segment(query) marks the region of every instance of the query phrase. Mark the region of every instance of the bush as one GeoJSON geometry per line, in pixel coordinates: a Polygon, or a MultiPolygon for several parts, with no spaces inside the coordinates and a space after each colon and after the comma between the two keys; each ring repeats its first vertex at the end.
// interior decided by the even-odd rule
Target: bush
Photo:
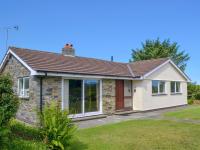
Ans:
{"type": "Polygon", "coordinates": [[[0,118],[0,146],[2,149],[6,147],[7,146],[8,146],[9,139],[8,136],[10,132],[10,130],[6,127],[2,125],[4,116],[4,114],[2,110],[0,110],[0,115],[1,113],[0,118]]]}
{"type": "Polygon", "coordinates": [[[188,99],[200,100],[200,85],[198,85],[195,83],[189,83],[188,86],[188,99]]]}
{"type": "Polygon", "coordinates": [[[44,141],[47,145],[49,150],[50,149],[59,150],[63,150],[67,148],[70,144],[70,142],[73,136],[73,134],[76,129],[76,128],[69,117],[68,119],[68,114],[66,110],[61,110],[59,106],[56,102],[51,102],[49,106],[45,106],[44,109],[43,113],[41,115],[41,132],[43,136],[44,141]]]}
{"type": "Polygon", "coordinates": [[[12,89],[12,85],[13,87],[12,81],[9,75],[0,75],[0,108],[3,112],[4,113],[4,117],[2,119],[2,123],[3,125],[7,125],[7,124],[12,117],[14,117],[17,111],[19,105],[19,101],[17,97],[18,96],[15,96],[13,91],[12,89]]]}
{"type": "Polygon", "coordinates": [[[190,104],[190,105],[194,103],[194,100],[192,99],[188,99],[188,104],[190,104]]]}
{"type": "Polygon", "coordinates": [[[23,139],[34,140],[42,140],[42,136],[39,129],[36,127],[31,126],[22,122],[20,122],[16,120],[13,119],[10,124],[11,132],[17,136],[19,136],[23,138],[23,139]]]}
{"type": "Polygon", "coordinates": [[[195,100],[200,100],[200,91],[198,91],[194,96],[195,100]]]}
{"type": "Polygon", "coordinates": [[[10,131],[9,126],[9,122],[12,117],[14,117],[17,111],[19,104],[18,98],[14,95],[14,93],[12,89],[12,84],[13,86],[11,79],[9,75],[0,75],[0,147],[4,147],[8,144],[9,140],[9,135],[10,131]]]}

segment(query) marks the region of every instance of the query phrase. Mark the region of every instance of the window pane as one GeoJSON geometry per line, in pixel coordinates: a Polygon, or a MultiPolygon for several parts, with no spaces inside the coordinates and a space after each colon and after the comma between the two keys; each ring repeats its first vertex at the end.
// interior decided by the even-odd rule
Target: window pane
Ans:
{"type": "Polygon", "coordinates": [[[84,81],[85,91],[85,112],[91,112],[98,111],[99,109],[99,81],[97,80],[86,80],[84,81]]]}
{"type": "Polygon", "coordinates": [[[180,82],[176,82],[176,92],[178,93],[179,92],[180,94],[180,82]]]}
{"type": "Polygon", "coordinates": [[[175,93],[175,82],[171,82],[171,93],[175,93]]]}
{"type": "Polygon", "coordinates": [[[20,78],[18,79],[19,81],[18,94],[18,95],[22,96],[23,94],[23,78],[20,78]]]}
{"type": "Polygon", "coordinates": [[[161,81],[160,82],[160,93],[165,93],[165,82],[161,81]]]}
{"type": "Polygon", "coordinates": [[[132,81],[128,80],[124,80],[124,96],[130,96],[128,97],[132,96],[132,81]]]}
{"type": "Polygon", "coordinates": [[[82,113],[82,81],[80,80],[69,80],[69,113],[71,114],[75,114],[82,113]]]}
{"type": "Polygon", "coordinates": [[[158,85],[159,81],[155,80],[153,80],[152,83],[152,93],[154,94],[158,93],[158,85]]]}
{"type": "Polygon", "coordinates": [[[24,89],[29,89],[29,78],[24,78],[24,89]]]}
{"type": "Polygon", "coordinates": [[[29,78],[24,78],[23,83],[24,81],[24,90],[23,88],[24,92],[24,95],[22,96],[29,97],[29,78]]]}

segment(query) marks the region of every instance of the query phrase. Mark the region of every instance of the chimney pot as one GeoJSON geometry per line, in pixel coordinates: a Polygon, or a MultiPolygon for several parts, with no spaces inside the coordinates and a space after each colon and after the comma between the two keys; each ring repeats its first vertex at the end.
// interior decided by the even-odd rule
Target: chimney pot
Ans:
{"type": "Polygon", "coordinates": [[[66,44],[65,45],[63,49],[62,47],[62,54],[66,56],[75,56],[75,49],[74,49],[72,44],[68,43],[66,44]]]}

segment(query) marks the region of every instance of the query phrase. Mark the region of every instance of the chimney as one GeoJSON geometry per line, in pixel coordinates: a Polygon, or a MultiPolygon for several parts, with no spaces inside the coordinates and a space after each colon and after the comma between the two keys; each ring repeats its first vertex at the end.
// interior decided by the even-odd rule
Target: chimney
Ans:
{"type": "Polygon", "coordinates": [[[62,54],[66,56],[75,56],[75,49],[74,49],[72,44],[67,43],[64,47],[63,49],[62,47],[62,54]]]}

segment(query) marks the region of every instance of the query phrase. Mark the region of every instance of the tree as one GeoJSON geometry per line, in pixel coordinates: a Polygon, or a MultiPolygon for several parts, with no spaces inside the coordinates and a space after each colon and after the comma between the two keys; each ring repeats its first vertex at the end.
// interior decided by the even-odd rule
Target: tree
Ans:
{"type": "Polygon", "coordinates": [[[159,37],[155,40],[146,40],[145,43],[142,43],[142,48],[133,49],[132,52],[132,59],[129,61],[135,61],[153,59],[160,58],[164,58],[168,57],[183,71],[185,70],[187,61],[190,59],[189,54],[185,53],[185,51],[179,51],[179,45],[175,42],[171,43],[169,39],[163,40],[165,41],[160,41],[159,37]]]}

